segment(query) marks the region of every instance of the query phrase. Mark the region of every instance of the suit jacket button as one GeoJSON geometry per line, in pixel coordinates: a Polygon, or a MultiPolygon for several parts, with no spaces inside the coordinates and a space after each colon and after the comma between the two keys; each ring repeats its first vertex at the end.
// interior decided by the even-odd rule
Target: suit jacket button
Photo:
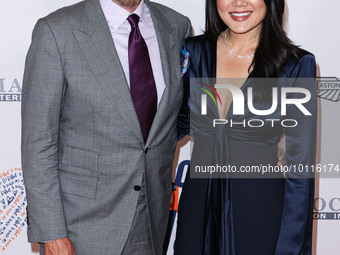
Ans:
{"type": "Polygon", "coordinates": [[[146,153],[144,154],[147,154],[149,149],[150,148],[146,148],[144,152],[146,153]]]}
{"type": "Polygon", "coordinates": [[[141,189],[142,188],[138,185],[134,186],[134,188],[135,191],[140,191],[141,189]]]}

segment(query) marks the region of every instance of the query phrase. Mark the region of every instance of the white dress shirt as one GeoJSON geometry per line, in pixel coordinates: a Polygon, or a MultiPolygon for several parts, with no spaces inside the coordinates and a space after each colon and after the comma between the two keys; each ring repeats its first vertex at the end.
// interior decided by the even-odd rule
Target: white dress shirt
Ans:
{"type": "MultiPolygon", "coordinates": [[[[121,64],[125,74],[128,85],[130,86],[129,68],[128,49],[128,43],[131,27],[127,19],[131,13],[111,0],[100,0],[101,7],[106,18],[121,64]]],[[[165,83],[163,73],[161,60],[158,42],[150,11],[147,5],[141,0],[140,4],[133,13],[137,14],[140,18],[139,24],[139,28],[148,48],[151,64],[156,85],[158,104],[159,105],[162,96],[165,88],[165,83]]]]}

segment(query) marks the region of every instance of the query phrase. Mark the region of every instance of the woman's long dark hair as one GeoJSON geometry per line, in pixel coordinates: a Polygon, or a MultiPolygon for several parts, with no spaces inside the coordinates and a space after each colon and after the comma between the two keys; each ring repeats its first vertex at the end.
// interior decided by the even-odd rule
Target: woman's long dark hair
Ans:
{"type": "MultiPolygon", "coordinates": [[[[297,56],[298,49],[287,36],[283,28],[283,18],[285,6],[285,0],[264,0],[267,8],[267,12],[263,21],[259,44],[255,52],[254,58],[250,68],[253,66],[253,77],[260,78],[277,78],[288,60],[289,53],[297,56]]],[[[217,39],[222,32],[228,28],[226,24],[221,19],[217,10],[216,0],[206,0],[206,22],[204,35],[210,38],[217,39]]],[[[262,88],[258,87],[256,94],[260,93],[261,98],[271,92],[271,87],[263,86],[262,88]]]]}

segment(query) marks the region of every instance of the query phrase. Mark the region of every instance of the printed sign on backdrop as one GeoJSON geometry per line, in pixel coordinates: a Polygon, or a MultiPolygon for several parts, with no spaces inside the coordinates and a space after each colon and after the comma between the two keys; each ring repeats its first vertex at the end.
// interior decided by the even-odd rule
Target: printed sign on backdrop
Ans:
{"type": "Polygon", "coordinates": [[[21,100],[21,86],[17,78],[10,80],[3,78],[0,77],[0,102],[20,102],[21,100]]]}
{"type": "Polygon", "coordinates": [[[26,223],[26,202],[25,191],[23,181],[22,172],[20,168],[14,168],[0,173],[0,239],[0,251],[5,251],[20,234],[23,230],[26,223]]]}

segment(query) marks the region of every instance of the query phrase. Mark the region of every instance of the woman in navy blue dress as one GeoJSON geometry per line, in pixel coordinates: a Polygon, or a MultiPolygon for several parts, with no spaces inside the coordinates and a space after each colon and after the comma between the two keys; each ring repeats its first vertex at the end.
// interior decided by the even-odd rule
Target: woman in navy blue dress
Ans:
{"type": "MultiPolygon", "coordinates": [[[[206,30],[204,35],[186,39],[183,48],[183,76],[185,95],[178,123],[180,139],[191,131],[194,142],[191,164],[195,166],[206,165],[207,161],[232,166],[239,170],[243,166],[275,166],[278,161],[278,143],[284,133],[286,143],[285,156],[286,166],[289,171],[284,174],[280,172],[267,175],[246,175],[246,178],[233,178],[233,174],[227,174],[227,178],[191,178],[189,171],[184,184],[179,207],[175,251],[176,255],[310,255],[312,248],[312,221],[314,190],[314,181],[311,169],[315,162],[316,142],[316,88],[313,80],[316,74],[315,58],[312,54],[294,45],[286,36],[283,27],[284,0],[206,0],[206,30]],[[234,114],[231,94],[206,85],[202,87],[209,89],[218,106],[211,99],[207,104],[207,116],[201,115],[201,89],[194,89],[193,78],[213,78],[217,82],[223,78],[236,78],[247,102],[247,88],[254,87],[254,108],[263,110],[271,108],[273,87],[285,88],[291,91],[301,87],[310,97],[300,108],[293,104],[288,104],[284,116],[281,107],[281,93],[278,97],[278,107],[269,114],[263,116],[253,114],[248,104],[244,105],[244,114],[238,115],[234,114]],[[211,121],[208,116],[240,123],[255,119],[265,124],[260,127],[217,125],[213,129],[211,121]],[[280,78],[275,84],[256,82],[256,78],[280,78]],[[294,128],[279,124],[286,119],[295,120],[297,124],[294,128]],[[306,167],[300,172],[295,173],[298,166],[306,167]],[[274,124],[267,119],[277,120],[274,124]],[[213,91],[221,97],[213,95],[213,91]],[[303,107],[308,113],[301,111],[303,107]]],[[[300,93],[288,93],[287,98],[300,100],[305,96],[300,93]]]]}

